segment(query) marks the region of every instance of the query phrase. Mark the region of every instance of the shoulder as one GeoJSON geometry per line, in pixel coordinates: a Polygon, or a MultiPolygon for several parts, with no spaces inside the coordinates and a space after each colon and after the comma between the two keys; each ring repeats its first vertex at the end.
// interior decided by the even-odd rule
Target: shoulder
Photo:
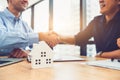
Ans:
{"type": "Polygon", "coordinates": [[[3,16],[3,12],[1,10],[0,12],[0,17],[2,17],[3,16]]]}
{"type": "Polygon", "coordinates": [[[5,15],[3,11],[0,11],[0,17],[1,19],[5,17],[5,15]]]}
{"type": "Polygon", "coordinates": [[[91,25],[96,24],[102,22],[104,19],[104,15],[100,15],[96,16],[92,19],[94,20],[91,20],[89,24],[93,24],[91,25]]]}
{"type": "Polygon", "coordinates": [[[4,16],[4,14],[1,10],[0,12],[0,21],[2,21],[4,16]]]}
{"type": "Polygon", "coordinates": [[[98,20],[96,21],[104,19],[104,15],[99,15],[95,17],[94,16],[94,20],[98,20]]]}
{"type": "Polygon", "coordinates": [[[104,19],[104,16],[103,15],[100,15],[96,16],[92,19],[88,25],[93,25],[100,22],[100,21],[104,19]]]}

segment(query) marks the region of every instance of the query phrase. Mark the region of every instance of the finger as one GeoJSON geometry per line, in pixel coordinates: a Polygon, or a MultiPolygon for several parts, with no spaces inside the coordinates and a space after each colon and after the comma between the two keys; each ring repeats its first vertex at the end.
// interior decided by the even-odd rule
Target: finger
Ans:
{"type": "Polygon", "coordinates": [[[15,58],[18,58],[19,56],[20,50],[18,48],[13,54],[12,56],[15,58]]]}
{"type": "Polygon", "coordinates": [[[20,50],[19,50],[16,56],[17,58],[21,58],[22,57],[22,53],[24,53],[20,50]]]}
{"type": "Polygon", "coordinates": [[[53,47],[51,43],[52,42],[45,42],[52,48],[53,47]]]}
{"type": "Polygon", "coordinates": [[[23,58],[27,57],[27,52],[24,50],[20,49],[19,54],[16,56],[19,58],[23,58]]]}
{"type": "Polygon", "coordinates": [[[16,49],[12,49],[14,50],[10,53],[9,57],[10,57],[14,58],[14,54],[15,54],[17,50],[16,49]]]}
{"type": "Polygon", "coordinates": [[[21,56],[21,58],[26,58],[28,54],[24,51],[22,51],[21,56]]]}
{"type": "Polygon", "coordinates": [[[50,42],[49,45],[50,47],[54,47],[56,44],[57,43],[50,42]]]}

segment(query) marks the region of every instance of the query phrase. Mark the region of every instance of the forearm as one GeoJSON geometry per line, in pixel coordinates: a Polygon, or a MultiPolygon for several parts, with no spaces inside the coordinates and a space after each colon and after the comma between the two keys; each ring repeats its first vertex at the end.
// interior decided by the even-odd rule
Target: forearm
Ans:
{"type": "Polygon", "coordinates": [[[60,43],[73,44],[75,44],[75,37],[73,36],[60,36],[60,43]]]}
{"type": "Polygon", "coordinates": [[[25,46],[23,47],[31,45],[36,42],[38,42],[38,36],[37,38],[38,34],[35,35],[34,33],[27,33],[13,32],[4,32],[4,35],[3,32],[1,35],[0,33],[1,39],[0,44],[0,48],[4,48],[17,47],[17,48],[21,47],[25,46]]]}
{"type": "Polygon", "coordinates": [[[109,52],[103,52],[101,56],[99,57],[108,58],[113,58],[120,59],[120,49],[117,50],[116,50],[109,52]]]}

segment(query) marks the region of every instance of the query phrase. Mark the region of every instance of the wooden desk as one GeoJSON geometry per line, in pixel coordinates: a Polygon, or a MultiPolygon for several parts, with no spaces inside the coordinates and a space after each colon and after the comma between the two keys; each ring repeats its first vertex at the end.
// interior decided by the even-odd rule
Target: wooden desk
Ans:
{"type": "Polygon", "coordinates": [[[53,67],[49,68],[33,69],[31,68],[31,64],[26,61],[24,61],[22,62],[11,65],[3,67],[0,68],[0,80],[120,80],[120,71],[109,69],[97,67],[90,66],[83,64],[82,65],[83,61],[71,62],[54,62],[53,67]]]}

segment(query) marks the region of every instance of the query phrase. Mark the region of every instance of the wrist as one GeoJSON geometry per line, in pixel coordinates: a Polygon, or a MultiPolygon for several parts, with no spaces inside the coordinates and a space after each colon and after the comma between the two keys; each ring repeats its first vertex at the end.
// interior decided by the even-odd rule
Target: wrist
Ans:
{"type": "Polygon", "coordinates": [[[59,36],[59,43],[64,43],[64,40],[62,36],[60,34],[59,36]]]}
{"type": "Polygon", "coordinates": [[[44,40],[44,35],[45,37],[44,33],[40,32],[39,34],[38,32],[39,37],[39,41],[40,41],[44,40]]]}
{"type": "Polygon", "coordinates": [[[102,51],[101,51],[97,53],[97,57],[101,57],[103,53],[102,51]]]}

